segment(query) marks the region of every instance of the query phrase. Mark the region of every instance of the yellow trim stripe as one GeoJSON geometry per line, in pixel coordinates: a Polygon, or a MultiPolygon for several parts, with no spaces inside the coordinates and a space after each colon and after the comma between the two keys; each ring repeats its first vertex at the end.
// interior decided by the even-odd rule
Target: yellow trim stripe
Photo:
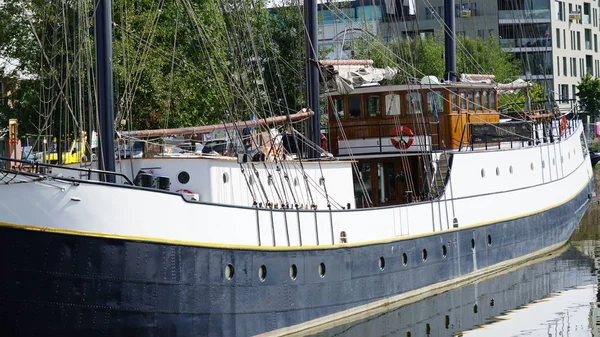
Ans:
{"type": "Polygon", "coordinates": [[[322,245],[286,246],[263,246],[232,244],[213,243],[184,240],[169,239],[119,234],[86,231],[20,224],[15,224],[0,221],[0,226],[7,227],[48,232],[80,235],[135,240],[140,241],[161,242],[175,244],[196,246],[226,248],[241,249],[266,250],[290,250],[323,249],[336,249],[350,247],[370,245],[380,243],[389,243],[394,242],[441,233],[446,233],[467,228],[478,227],[493,223],[510,220],[535,214],[564,204],[572,199],[588,186],[586,184],[577,192],[573,194],[563,201],[537,210],[508,217],[482,222],[471,224],[436,232],[428,232],[391,238],[366,241],[353,243],[330,245],[332,244],[322,245]]]}

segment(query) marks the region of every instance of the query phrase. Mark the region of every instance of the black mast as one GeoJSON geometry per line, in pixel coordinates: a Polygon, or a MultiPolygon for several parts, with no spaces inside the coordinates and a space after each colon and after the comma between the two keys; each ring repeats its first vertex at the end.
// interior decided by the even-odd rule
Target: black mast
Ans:
{"type": "Polygon", "coordinates": [[[445,41],[445,56],[446,78],[448,80],[454,82],[456,81],[456,54],[455,31],[455,7],[454,0],[444,0],[445,41]]]}
{"type": "MultiPolygon", "coordinates": [[[[95,18],[96,59],[98,82],[98,97],[100,128],[99,133],[100,143],[99,141],[100,150],[99,163],[101,169],[108,171],[115,171],[114,145],[114,112],[113,89],[112,66],[112,33],[111,10],[111,0],[95,0],[96,13],[95,18]]],[[[115,183],[115,175],[105,175],[105,181],[115,183]]]]}
{"type": "MultiPolygon", "coordinates": [[[[320,143],[320,109],[319,105],[320,101],[319,92],[319,76],[318,51],[318,37],[317,32],[318,28],[317,17],[317,0],[304,0],[304,8],[306,31],[306,51],[307,63],[306,72],[307,94],[307,100],[308,106],[314,113],[309,130],[309,138],[318,146],[320,143]]],[[[309,150],[310,157],[315,158],[319,158],[319,151],[315,150],[309,150]]]]}

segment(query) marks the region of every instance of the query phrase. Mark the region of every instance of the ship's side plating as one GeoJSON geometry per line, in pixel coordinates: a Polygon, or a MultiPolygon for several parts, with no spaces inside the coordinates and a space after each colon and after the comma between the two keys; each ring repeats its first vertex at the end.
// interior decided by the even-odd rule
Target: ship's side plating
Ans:
{"type": "MultiPolygon", "coordinates": [[[[1,209],[0,243],[3,255],[0,318],[2,335],[78,335],[91,332],[112,335],[248,335],[295,324],[467,274],[476,270],[528,254],[567,240],[586,210],[592,189],[590,164],[579,143],[579,131],[553,152],[552,145],[505,152],[537,151],[534,167],[550,168],[561,175],[539,171],[542,181],[523,188],[490,188],[473,199],[459,194],[482,186],[481,167],[473,167],[473,187],[453,185],[458,228],[449,228],[448,220],[436,223],[431,215],[424,217],[408,206],[383,208],[385,212],[404,210],[413,231],[395,233],[396,225],[384,216],[380,224],[374,209],[331,212],[302,212],[298,222],[309,245],[290,247],[285,244],[285,227],[268,213],[259,221],[229,217],[232,213],[190,212],[194,207],[205,210],[218,206],[177,201],[186,208],[170,208],[171,212],[188,211],[168,218],[157,209],[142,209],[148,200],[128,200],[142,191],[97,184],[56,180],[0,185],[1,209]],[[85,204],[88,199],[113,205],[114,213],[87,212],[94,208],[85,204]],[[348,230],[349,244],[333,244],[342,228],[348,230]],[[32,185],[39,194],[25,203],[26,192],[32,185]],[[224,228],[231,232],[220,236],[208,234],[224,228]],[[525,195],[518,206],[513,199],[517,195],[525,195]],[[61,218],[47,217],[60,212],[61,218]],[[206,242],[190,242],[200,237],[206,242]],[[259,235],[262,245],[255,245],[259,235]],[[372,220],[359,220],[366,215],[372,220]]],[[[175,205],[170,194],[151,193],[167,201],[164,207],[175,205]]],[[[430,209],[443,207],[441,202],[415,205],[430,209]]],[[[450,181],[465,171],[454,166],[450,181]]],[[[455,156],[483,156],[487,154],[474,152],[455,156]]],[[[514,163],[514,175],[520,172],[514,163]]],[[[489,161],[480,165],[497,165],[489,161]]]]}

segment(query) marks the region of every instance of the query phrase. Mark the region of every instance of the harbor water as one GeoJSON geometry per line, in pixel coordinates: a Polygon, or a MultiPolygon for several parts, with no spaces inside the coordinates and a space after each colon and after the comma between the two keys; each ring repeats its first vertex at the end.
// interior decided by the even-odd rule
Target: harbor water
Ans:
{"type": "MultiPolygon", "coordinates": [[[[526,336],[566,337],[579,336],[598,336],[600,321],[600,293],[598,289],[600,257],[600,198],[596,197],[567,245],[552,253],[485,277],[471,284],[444,292],[401,307],[389,307],[387,311],[346,321],[340,325],[310,332],[312,336],[526,336]]],[[[596,182],[600,182],[600,170],[596,169],[596,182]]]]}

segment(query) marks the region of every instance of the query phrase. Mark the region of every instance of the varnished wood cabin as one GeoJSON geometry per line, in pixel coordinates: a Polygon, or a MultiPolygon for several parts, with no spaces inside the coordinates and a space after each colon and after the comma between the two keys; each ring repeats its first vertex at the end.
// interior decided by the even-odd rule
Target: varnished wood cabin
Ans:
{"type": "Polygon", "coordinates": [[[442,150],[454,150],[467,145],[470,135],[469,123],[492,123],[499,122],[497,90],[492,84],[453,83],[455,84],[374,86],[356,88],[349,94],[342,95],[336,92],[326,94],[328,117],[328,148],[335,156],[356,160],[365,188],[361,184],[355,172],[355,198],[357,207],[382,206],[424,200],[434,197],[443,187],[443,180],[447,170],[441,157],[437,172],[430,168],[433,157],[442,150]]]}

